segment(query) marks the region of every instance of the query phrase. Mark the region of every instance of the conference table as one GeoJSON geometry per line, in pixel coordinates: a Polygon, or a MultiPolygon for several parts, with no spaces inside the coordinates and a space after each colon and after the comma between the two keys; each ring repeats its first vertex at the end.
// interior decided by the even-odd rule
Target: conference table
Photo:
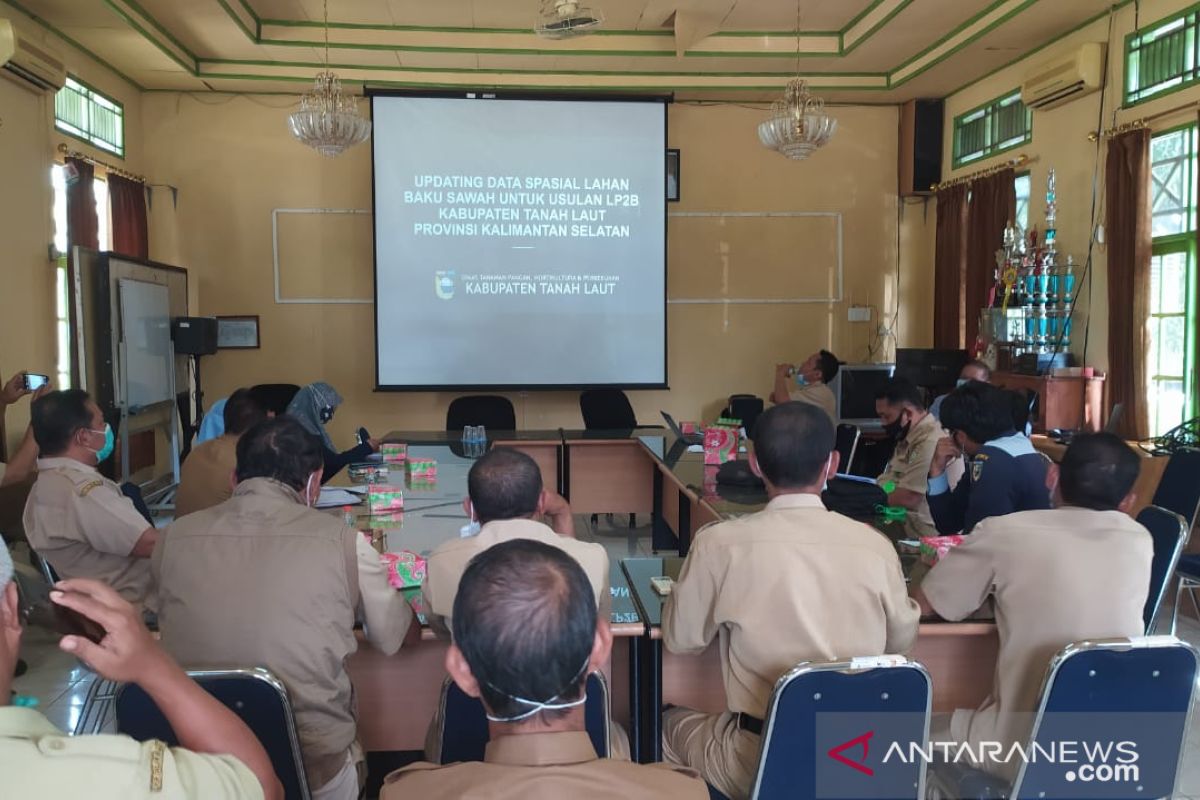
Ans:
{"type": "MultiPolygon", "coordinates": [[[[753,513],[767,504],[763,490],[717,485],[715,466],[703,464],[703,454],[662,428],[640,428],[615,431],[489,431],[486,448],[502,446],[524,451],[540,465],[545,485],[566,497],[575,514],[647,514],[652,527],[653,550],[670,558],[611,560],[610,569],[614,642],[612,658],[605,671],[609,683],[613,718],[627,727],[635,760],[658,761],[661,706],[663,702],[714,712],[725,710],[722,670],[715,642],[701,655],[679,656],[661,646],[661,602],[649,587],[649,578],[676,569],[698,529],[709,523],[753,513]]],[[[445,678],[444,661],[447,644],[424,626],[417,642],[407,643],[395,656],[385,656],[364,642],[346,664],[356,690],[359,713],[359,735],[366,751],[421,750],[445,678]]],[[[437,481],[405,487],[403,514],[370,514],[365,507],[356,507],[356,526],[382,539],[380,548],[388,552],[407,550],[426,556],[440,543],[457,537],[468,519],[461,506],[466,496],[466,478],[476,450],[464,445],[458,432],[392,431],[382,441],[407,444],[409,457],[436,459],[437,481]]],[[[935,711],[978,706],[990,691],[998,647],[995,625],[988,619],[957,623],[923,622],[911,657],[923,662],[933,678],[935,711]]],[[[869,521],[897,545],[906,573],[917,569],[916,552],[901,542],[901,525],[893,531],[881,520],[869,521]]],[[[393,464],[388,481],[403,486],[404,465],[393,464]]]]}

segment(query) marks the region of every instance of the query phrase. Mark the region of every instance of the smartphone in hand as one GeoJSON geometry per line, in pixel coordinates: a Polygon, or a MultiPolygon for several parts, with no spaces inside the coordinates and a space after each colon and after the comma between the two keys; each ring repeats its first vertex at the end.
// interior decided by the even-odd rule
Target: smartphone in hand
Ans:
{"type": "Polygon", "coordinates": [[[35,391],[49,383],[49,376],[44,374],[32,373],[24,373],[24,386],[27,391],[35,391]]]}
{"type": "Polygon", "coordinates": [[[102,626],[79,612],[57,603],[52,602],[55,628],[58,633],[65,636],[69,635],[82,637],[94,643],[98,644],[105,638],[106,632],[102,626]]]}

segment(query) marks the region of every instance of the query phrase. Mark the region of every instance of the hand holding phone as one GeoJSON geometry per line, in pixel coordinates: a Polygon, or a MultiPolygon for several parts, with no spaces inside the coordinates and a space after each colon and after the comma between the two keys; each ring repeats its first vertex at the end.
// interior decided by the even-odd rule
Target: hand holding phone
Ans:
{"type": "Polygon", "coordinates": [[[80,629],[64,635],[59,648],[78,657],[107,680],[144,683],[177,669],[170,658],[155,642],[142,621],[141,613],[110,587],[97,581],[86,579],[67,579],[56,584],[49,596],[55,605],[73,613],[66,624],[78,625],[80,629]]]}
{"type": "Polygon", "coordinates": [[[44,374],[32,373],[28,372],[24,374],[24,387],[27,392],[34,392],[49,383],[49,376],[44,374]]]}

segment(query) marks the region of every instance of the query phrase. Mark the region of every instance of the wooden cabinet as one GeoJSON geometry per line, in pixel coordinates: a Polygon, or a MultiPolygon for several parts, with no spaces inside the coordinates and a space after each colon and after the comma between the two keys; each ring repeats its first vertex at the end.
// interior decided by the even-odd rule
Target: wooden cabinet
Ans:
{"type": "Polygon", "coordinates": [[[1056,429],[1099,431],[1103,425],[1103,377],[1061,377],[1024,375],[1005,372],[995,372],[992,378],[993,384],[1011,390],[1036,392],[1039,398],[1037,417],[1032,420],[1034,432],[1043,433],[1056,429]]]}

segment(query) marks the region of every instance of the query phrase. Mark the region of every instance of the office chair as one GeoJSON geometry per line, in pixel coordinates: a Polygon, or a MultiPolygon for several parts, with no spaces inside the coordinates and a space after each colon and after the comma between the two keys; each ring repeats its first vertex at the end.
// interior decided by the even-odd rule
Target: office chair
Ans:
{"type": "MultiPolygon", "coordinates": [[[[308,800],[310,796],[292,710],[286,688],[273,674],[262,668],[188,671],[188,675],[203,688],[242,719],[263,745],[282,784],[287,800],[308,800]]],[[[158,739],[171,746],[178,746],[178,739],[160,710],[149,696],[135,684],[124,684],[117,692],[115,700],[117,731],[140,741],[158,739]]]]}
{"type": "Polygon", "coordinates": [[[585,429],[590,430],[629,430],[638,427],[636,416],[625,393],[618,389],[596,389],[581,392],[579,401],[585,429]]]}
{"type": "Polygon", "coordinates": [[[447,411],[446,431],[460,431],[467,426],[483,426],[489,431],[516,431],[515,412],[511,402],[506,398],[494,395],[473,395],[454,398],[447,411]]]}
{"type": "Polygon", "coordinates": [[[1187,523],[1189,530],[1195,525],[1200,504],[1200,480],[1196,480],[1200,472],[1200,450],[1181,450],[1170,455],[1159,484],[1152,499],[1152,504],[1182,516],[1187,523]]]}
{"type": "MultiPolygon", "coordinates": [[[[1147,506],[1137,516],[1136,520],[1150,532],[1153,542],[1153,555],[1149,589],[1143,613],[1146,636],[1153,633],[1157,616],[1170,581],[1175,571],[1189,532],[1186,522],[1179,514],[1154,506],[1147,506]]],[[[1177,617],[1173,613],[1171,631],[1173,636],[1177,617]]]]}
{"type": "MultiPolygon", "coordinates": [[[[486,746],[490,737],[488,723],[482,703],[476,698],[468,697],[450,678],[446,678],[442,687],[437,738],[439,749],[438,763],[444,764],[483,760],[486,746]]],[[[607,759],[610,749],[610,701],[607,683],[602,673],[594,672],[588,675],[586,689],[586,701],[584,705],[586,730],[599,757],[607,759]]]]}
{"type": "MultiPolygon", "coordinates": [[[[1160,636],[1072,643],[1052,657],[1043,682],[1033,726],[1025,752],[1049,752],[1062,742],[1127,743],[1136,751],[1136,779],[1126,773],[1123,784],[1097,783],[1097,787],[1126,790],[1086,796],[1134,798],[1173,798],[1191,713],[1199,654],[1193,646],[1172,637],[1160,636]]],[[[1088,780],[1082,773],[1052,759],[1032,758],[1022,763],[1014,783],[962,763],[935,763],[931,770],[932,796],[948,798],[1009,798],[1013,800],[1081,796],[1077,779],[1088,780]]],[[[1081,763],[1123,766],[1116,752],[1102,758],[1079,758],[1081,763]]]]}
{"type": "Polygon", "coordinates": [[[260,384],[253,386],[250,390],[255,399],[269,411],[277,416],[285,414],[288,406],[302,387],[294,384],[260,384]]]}
{"type": "Polygon", "coordinates": [[[752,437],[755,423],[764,410],[764,401],[755,395],[745,394],[736,394],[730,396],[727,407],[722,413],[724,417],[741,420],[748,437],[752,437]]]}

